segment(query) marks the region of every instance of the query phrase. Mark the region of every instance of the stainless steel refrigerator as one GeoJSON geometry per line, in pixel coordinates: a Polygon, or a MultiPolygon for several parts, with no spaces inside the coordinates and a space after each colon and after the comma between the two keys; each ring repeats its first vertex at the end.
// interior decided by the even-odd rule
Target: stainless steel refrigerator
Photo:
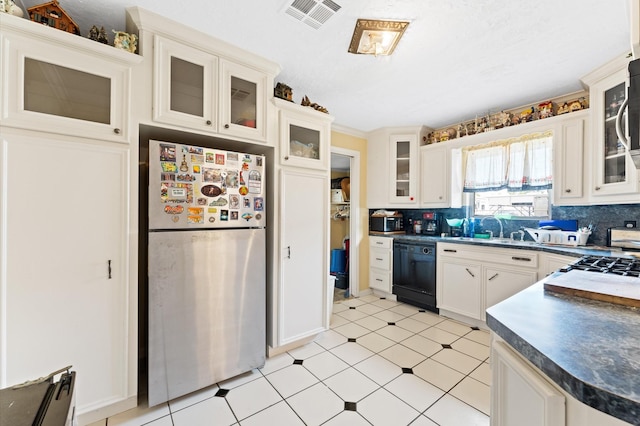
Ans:
{"type": "Polygon", "coordinates": [[[150,140],[149,145],[148,324],[148,406],[156,405],[264,365],[266,350],[266,298],[264,166],[266,161],[263,156],[150,140]]]}

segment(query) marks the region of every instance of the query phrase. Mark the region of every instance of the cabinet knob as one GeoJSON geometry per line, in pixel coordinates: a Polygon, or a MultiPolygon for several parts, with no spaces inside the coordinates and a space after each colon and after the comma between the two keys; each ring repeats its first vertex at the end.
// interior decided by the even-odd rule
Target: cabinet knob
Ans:
{"type": "Polygon", "coordinates": [[[226,124],[224,125],[225,129],[229,129],[230,125],[229,127],[229,124],[226,124]]]}
{"type": "Polygon", "coordinates": [[[114,128],[114,130],[113,130],[115,134],[120,134],[121,132],[122,131],[118,128],[114,128]]]}
{"type": "Polygon", "coordinates": [[[441,200],[443,199],[443,196],[441,196],[437,197],[441,200]]]}
{"type": "Polygon", "coordinates": [[[571,193],[571,189],[565,189],[566,194],[567,193],[571,193]]]}
{"type": "Polygon", "coordinates": [[[595,189],[597,191],[599,191],[601,188],[602,187],[596,186],[595,189]]]}
{"type": "Polygon", "coordinates": [[[212,121],[211,120],[207,120],[206,123],[206,125],[210,125],[208,126],[212,125],[212,121]]]}
{"type": "Polygon", "coordinates": [[[284,159],[285,160],[289,160],[289,156],[285,156],[284,159]]]}

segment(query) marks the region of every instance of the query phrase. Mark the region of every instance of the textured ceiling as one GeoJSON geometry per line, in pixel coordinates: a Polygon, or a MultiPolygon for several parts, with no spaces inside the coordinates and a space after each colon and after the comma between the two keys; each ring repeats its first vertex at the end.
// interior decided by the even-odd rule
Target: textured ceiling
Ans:
{"type": "MultiPolygon", "coordinates": [[[[60,0],[60,5],[77,21],[85,37],[91,25],[104,26],[111,36],[111,29],[125,29],[125,6],[139,6],[175,20],[279,63],[283,70],[275,79],[292,87],[296,103],[306,94],[312,101],[326,107],[335,118],[335,124],[365,132],[382,127],[424,125],[437,128],[497,110],[516,107],[581,90],[580,77],[617,56],[630,52],[629,0],[333,0],[343,7],[319,29],[315,29],[283,13],[290,2],[282,0],[193,0],[188,2],[172,0],[60,0]],[[347,50],[357,18],[397,19],[412,21],[392,57],[378,57],[348,54],[347,50]]],[[[26,8],[45,0],[21,0],[26,8]]]]}

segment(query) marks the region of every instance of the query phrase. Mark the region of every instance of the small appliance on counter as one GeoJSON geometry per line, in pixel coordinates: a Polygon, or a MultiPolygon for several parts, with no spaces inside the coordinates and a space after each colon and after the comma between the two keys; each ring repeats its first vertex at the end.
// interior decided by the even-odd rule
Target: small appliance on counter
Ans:
{"type": "Polygon", "coordinates": [[[450,228],[450,236],[453,237],[462,237],[463,235],[463,227],[465,220],[466,219],[461,219],[454,218],[450,219],[446,219],[446,221],[450,228]]]}
{"type": "Polygon", "coordinates": [[[370,223],[369,231],[373,234],[404,234],[403,215],[397,211],[377,210],[370,217],[370,223]]]}
{"type": "Polygon", "coordinates": [[[423,212],[422,217],[422,234],[432,236],[439,236],[441,233],[441,219],[439,214],[435,212],[423,212]]]}
{"type": "Polygon", "coordinates": [[[640,250],[640,228],[615,227],[617,228],[607,228],[607,246],[612,247],[616,247],[631,250],[640,250]]]}

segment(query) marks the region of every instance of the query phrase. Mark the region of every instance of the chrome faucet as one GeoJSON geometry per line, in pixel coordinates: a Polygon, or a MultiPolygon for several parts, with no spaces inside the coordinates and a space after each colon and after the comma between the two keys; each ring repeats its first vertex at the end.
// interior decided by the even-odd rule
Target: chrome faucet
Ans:
{"type": "Polygon", "coordinates": [[[493,219],[497,221],[500,227],[500,229],[499,238],[502,239],[504,238],[503,227],[502,223],[499,218],[492,216],[486,216],[481,219],[480,224],[482,226],[486,219],[493,219]]]}

